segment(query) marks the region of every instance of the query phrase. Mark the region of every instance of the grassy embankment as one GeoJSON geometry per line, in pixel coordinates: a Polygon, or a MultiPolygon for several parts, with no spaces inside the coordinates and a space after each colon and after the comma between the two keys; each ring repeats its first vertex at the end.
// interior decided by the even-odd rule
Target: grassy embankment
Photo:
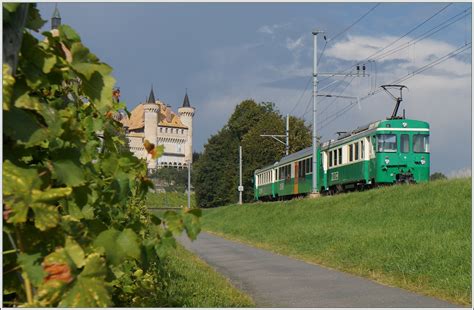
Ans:
{"type": "Polygon", "coordinates": [[[252,299],[232,286],[226,279],[193,254],[189,252],[180,245],[176,249],[171,253],[164,266],[164,277],[161,279],[167,279],[165,287],[161,292],[164,296],[163,300],[167,300],[169,304],[161,306],[182,307],[204,307],[208,308],[217,307],[256,307],[252,299]]]}
{"type": "MultiPolygon", "coordinates": [[[[173,307],[256,307],[251,298],[231,285],[226,278],[222,276],[195,255],[188,251],[178,244],[177,249],[171,252],[165,262],[162,280],[167,279],[164,288],[158,292],[163,295],[161,299],[166,300],[168,304],[159,306],[173,307]]],[[[187,195],[183,193],[170,192],[172,193],[149,193],[147,199],[147,207],[160,208],[187,206],[187,195]]],[[[194,193],[191,194],[191,206],[195,207],[194,193]]],[[[161,215],[166,211],[155,210],[151,212],[161,215]]]]}
{"type": "MultiPolygon", "coordinates": [[[[187,194],[179,192],[169,192],[165,193],[148,193],[147,200],[147,206],[153,208],[178,208],[182,206],[187,208],[187,194]]],[[[195,200],[194,193],[191,193],[191,208],[195,208],[196,204],[195,200]]]]}
{"type": "Polygon", "coordinates": [[[471,305],[471,179],[457,179],[410,186],[395,186],[311,200],[303,199],[284,202],[262,203],[229,206],[205,211],[202,220],[204,230],[280,253],[354,274],[370,278],[382,283],[404,288],[464,305],[471,305]]]}

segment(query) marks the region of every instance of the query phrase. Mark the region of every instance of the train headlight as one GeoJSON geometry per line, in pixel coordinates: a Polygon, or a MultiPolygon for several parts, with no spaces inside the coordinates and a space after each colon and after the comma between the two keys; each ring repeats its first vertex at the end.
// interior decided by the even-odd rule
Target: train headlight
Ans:
{"type": "Polygon", "coordinates": [[[387,166],[390,162],[389,158],[387,157],[385,157],[385,163],[387,166]]]}
{"type": "Polygon", "coordinates": [[[426,162],[423,156],[420,161],[420,162],[423,166],[426,162]]]}

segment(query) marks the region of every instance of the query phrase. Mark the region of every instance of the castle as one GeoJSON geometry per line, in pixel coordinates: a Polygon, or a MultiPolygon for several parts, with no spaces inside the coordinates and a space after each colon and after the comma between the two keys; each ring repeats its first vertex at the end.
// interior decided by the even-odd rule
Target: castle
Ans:
{"type": "Polygon", "coordinates": [[[178,108],[178,114],[172,111],[171,107],[156,99],[152,88],[151,90],[148,99],[144,102],[137,105],[131,112],[130,117],[124,115],[120,120],[127,129],[127,136],[129,143],[130,150],[139,158],[145,158],[147,161],[148,169],[152,170],[161,167],[172,167],[181,168],[186,167],[188,163],[192,163],[192,136],[193,118],[195,114],[195,108],[191,107],[187,91],[185,95],[182,106],[178,108]],[[156,160],[152,159],[145,149],[144,144],[145,139],[156,145],[164,145],[164,154],[156,160]]]}
{"type": "MultiPolygon", "coordinates": [[[[182,106],[178,108],[178,114],[172,111],[171,107],[159,100],[155,100],[155,96],[152,88],[146,101],[137,105],[131,112],[130,117],[124,113],[117,114],[115,118],[123,124],[127,131],[127,137],[130,149],[136,157],[146,159],[149,171],[161,167],[172,167],[181,168],[185,167],[192,162],[192,135],[193,119],[195,112],[195,108],[191,107],[187,93],[185,95],[182,106]],[[154,161],[144,148],[144,140],[147,140],[155,145],[164,145],[164,154],[159,158],[154,161]]],[[[56,4],[51,21],[51,33],[55,36],[59,35],[58,27],[61,25],[61,17],[56,4]]],[[[72,62],[72,57],[71,53],[67,48],[63,47],[67,60],[72,62]]]]}

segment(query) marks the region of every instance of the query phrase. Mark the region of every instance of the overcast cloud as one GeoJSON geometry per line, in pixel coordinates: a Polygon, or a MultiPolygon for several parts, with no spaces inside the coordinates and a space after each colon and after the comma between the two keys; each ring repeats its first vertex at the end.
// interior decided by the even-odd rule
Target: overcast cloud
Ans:
{"type": "MultiPolygon", "coordinates": [[[[353,27],[331,42],[331,37],[343,30],[373,7],[375,3],[298,3],[236,3],[230,4],[208,3],[128,3],[61,3],[59,7],[64,23],[72,25],[92,51],[113,67],[124,100],[130,109],[146,98],[153,83],[156,96],[177,110],[183,100],[185,88],[188,88],[191,104],[196,107],[194,147],[201,152],[208,138],[226,123],[236,104],[250,97],[258,101],[273,101],[283,114],[289,113],[310,120],[312,56],[312,30],[316,28],[324,30],[329,42],[326,46],[322,35],[318,41],[319,53],[324,49],[320,63],[320,72],[339,72],[362,60],[396,40],[445,6],[443,3],[383,3],[353,27]]],[[[404,101],[401,108],[406,110],[407,117],[428,121],[431,127],[432,172],[440,171],[451,176],[467,174],[471,166],[471,49],[403,82],[410,89],[404,92],[404,101]]],[[[425,32],[471,7],[471,3],[454,3],[421,27],[389,47],[386,52],[398,47],[408,47],[377,60],[376,64],[365,62],[369,77],[344,77],[328,79],[321,77],[320,89],[326,88],[323,92],[362,97],[378,88],[374,87],[400,78],[470,42],[471,38],[471,14],[426,39],[411,44],[425,32]]],[[[357,106],[330,122],[324,120],[349,104],[351,100],[323,98],[319,100],[321,132],[324,140],[333,137],[336,131],[349,130],[366,123],[387,117],[393,109],[393,100],[382,92],[363,101],[357,106]]],[[[54,4],[42,3],[40,7],[43,16],[50,18],[54,4]]]]}

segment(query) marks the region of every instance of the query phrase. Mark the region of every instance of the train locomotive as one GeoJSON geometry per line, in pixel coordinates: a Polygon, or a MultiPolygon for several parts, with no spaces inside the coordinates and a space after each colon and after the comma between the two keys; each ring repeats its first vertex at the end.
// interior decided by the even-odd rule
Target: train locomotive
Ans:
{"type": "MultiPolygon", "coordinates": [[[[429,126],[427,122],[396,116],[396,112],[401,101],[400,96],[395,110],[390,118],[373,122],[349,132],[341,134],[337,139],[327,141],[319,145],[317,149],[317,187],[319,192],[323,194],[332,194],[341,192],[397,183],[419,183],[428,181],[430,175],[429,126]]],[[[304,196],[312,191],[312,148],[310,147],[284,157],[279,161],[254,172],[254,199],[259,200],[270,200],[290,198],[294,196],[304,196]]]]}

